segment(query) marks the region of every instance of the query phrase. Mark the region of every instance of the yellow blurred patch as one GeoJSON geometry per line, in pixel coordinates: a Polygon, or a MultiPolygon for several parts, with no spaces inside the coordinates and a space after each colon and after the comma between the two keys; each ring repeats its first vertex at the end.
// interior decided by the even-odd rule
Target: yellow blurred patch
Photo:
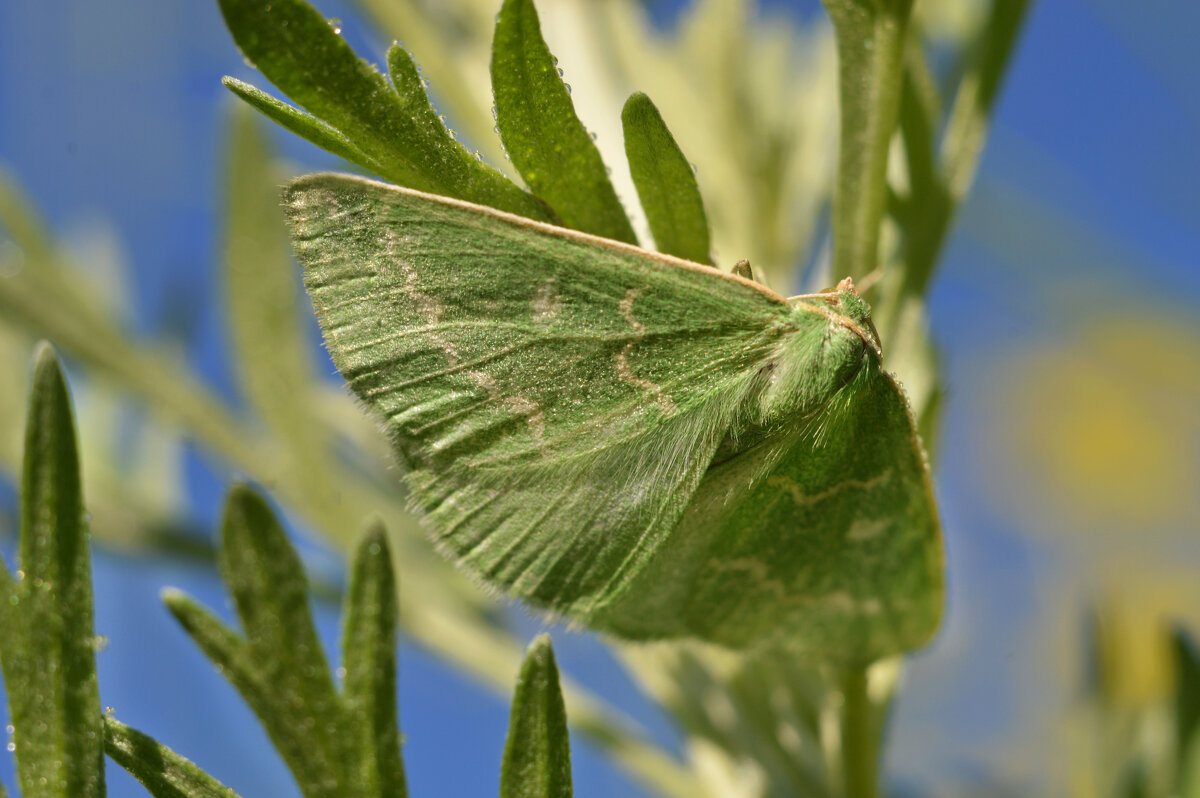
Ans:
{"type": "Polygon", "coordinates": [[[988,485],[1006,508],[1020,507],[1038,529],[1143,534],[1197,531],[1200,520],[1200,331],[1153,315],[1149,309],[1137,320],[1094,320],[1083,325],[1072,340],[1016,353],[996,371],[997,380],[989,386],[988,436],[1004,464],[988,485]]]}

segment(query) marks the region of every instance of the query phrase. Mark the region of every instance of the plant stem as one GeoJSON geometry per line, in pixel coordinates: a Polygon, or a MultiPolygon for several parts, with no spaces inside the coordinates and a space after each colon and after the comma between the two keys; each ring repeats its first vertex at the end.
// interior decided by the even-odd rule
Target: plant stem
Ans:
{"type": "Polygon", "coordinates": [[[887,201],[886,169],[890,140],[896,124],[900,102],[907,26],[913,0],[823,0],[835,27],[839,61],[839,91],[841,126],[838,178],[834,194],[833,229],[835,274],[860,279],[877,267],[880,228],[887,201]]]}
{"type": "Polygon", "coordinates": [[[875,721],[867,688],[867,667],[850,667],[841,671],[839,678],[842,700],[840,723],[843,794],[846,798],[878,798],[878,759],[880,751],[880,729],[875,721]]]}
{"type": "Polygon", "coordinates": [[[973,183],[1000,86],[1032,0],[994,0],[990,14],[971,49],[968,68],[959,85],[950,112],[942,142],[937,174],[928,181],[932,190],[919,198],[914,192],[914,205],[922,210],[918,229],[906,231],[914,243],[910,245],[900,293],[902,297],[924,294],[934,269],[936,258],[949,231],[954,215],[973,183]]]}

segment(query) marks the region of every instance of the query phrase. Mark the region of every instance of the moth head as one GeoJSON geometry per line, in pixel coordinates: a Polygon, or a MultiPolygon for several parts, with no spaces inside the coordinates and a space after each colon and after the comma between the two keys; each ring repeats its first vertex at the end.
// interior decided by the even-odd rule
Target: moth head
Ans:
{"type": "Polygon", "coordinates": [[[818,299],[831,311],[843,319],[843,325],[860,337],[869,349],[882,359],[882,345],[879,333],[871,317],[871,306],[860,297],[851,277],[845,277],[834,287],[828,288],[816,294],[802,295],[790,298],[789,302],[818,299]]]}

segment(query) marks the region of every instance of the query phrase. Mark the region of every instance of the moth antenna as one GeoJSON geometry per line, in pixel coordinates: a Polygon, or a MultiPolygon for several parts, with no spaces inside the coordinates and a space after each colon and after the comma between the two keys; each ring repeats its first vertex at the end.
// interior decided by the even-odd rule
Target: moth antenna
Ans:
{"type": "Polygon", "coordinates": [[[859,294],[863,294],[871,290],[881,279],[884,273],[884,268],[880,266],[861,278],[860,285],[856,287],[859,294]]]}

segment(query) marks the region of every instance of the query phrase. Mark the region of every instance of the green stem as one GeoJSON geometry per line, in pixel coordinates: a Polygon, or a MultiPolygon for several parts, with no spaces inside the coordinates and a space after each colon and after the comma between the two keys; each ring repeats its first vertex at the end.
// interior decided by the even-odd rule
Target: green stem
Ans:
{"type": "Polygon", "coordinates": [[[839,677],[842,700],[840,721],[843,794],[846,798],[878,798],[878,761],[880,750],[880,729],[876,723],[867,688],[867,667],[850,667],[843,670],[839,677]]]}
{"type": "Polygon", "coordinates": [[[973,183],[1002,81],[1031,4],[1031,0],[994,0],[990,14],[971,50],[968,68],[959,85],[950,112],[942,142],[937,175],[932,174],[920,196],[914,191],[914,204],[921,214],[917,229],[907,232],[912,241],[908,248],[903,284],[900,291],[902,297],[924,295],[933,272],[937,256],[948,234],[954,215],[973,183]]]}
{"type": "Polygon", "coordinates": [[[900,103],[907,25],[913,0],[823,0],[834,25],[838,47],[841,125],[838,179],[833,196],[834,274],[859,279],[877,269],[880,229],[887,202],[886,168],[890,141],[896,125],[900,103]]]}

